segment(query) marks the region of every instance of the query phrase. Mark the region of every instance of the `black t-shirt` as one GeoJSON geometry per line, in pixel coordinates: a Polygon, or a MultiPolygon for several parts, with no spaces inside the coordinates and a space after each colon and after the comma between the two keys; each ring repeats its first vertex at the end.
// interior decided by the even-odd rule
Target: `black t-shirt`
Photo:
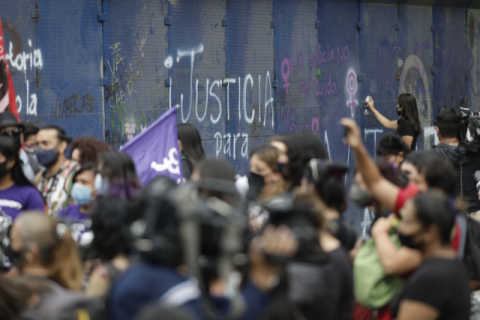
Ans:
{"type": "Polygon", "coordinates": [[[413,275],[394,302],[392,308],[393,319],[397,318],[400,304],[405,300],[412,300],[426,304],[438,310],[439,312],[438,320],[468,320],[470,315],[470,291],[468,278],[466,270],[462,263],[455,260],[451,260],[437,258],[426,261],[422,264],[413,275]]]}
{"type": "Polygon", "coordinates": [[[401,137],[406,136],[412,136],[413,138],[411,146],[410,145],[411,150],[416,150],[416,147],[418,134],[416,134],[415,129],[413,125],[409,119],[404,120],[406,121],[401,122],[401,120],[398,120],[398,127],[395,133],[401,136],[401,137]]]}
{"type": "Polygon", "coordinates": [[[345,250],[349,251],[353,249],[358,238],[357,232],[356,231],[352,224],[344,220],[338,219],[334,219],[333,221],[336,225],[336,232],[334,232],[334,236],[340,241],[345,250]]]}

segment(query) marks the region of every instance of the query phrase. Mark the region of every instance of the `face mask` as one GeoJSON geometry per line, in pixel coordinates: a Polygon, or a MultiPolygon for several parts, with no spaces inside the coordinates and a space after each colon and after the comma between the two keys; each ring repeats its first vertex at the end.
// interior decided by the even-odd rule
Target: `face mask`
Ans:
{"type": "Polygon", "coordinates": [[[107,196],[109,193],[109,187],[108,180],[104,180],[101,174],[99,173],[97,173],[95,177],[94,185],[95,189],[96,190],[98,195],[103,196],[107,196]]]}
{"type": "Polygon", "coordinates": [[[0,163],[0,178],[2,178],[10,171],[7,168],[7,161],[0,163]]]}
{"type": "Polygon", "coordinates": [[[373,200],[371,196],[364,190],[355,185],[352,185],[351,189],[350,187],[349,198],[350,200],[355,203],[355,205],[361,208],[369,206],[373,204],[373,200]]]}
{"type": "Polygon", "coordinates": [[[412,249],[418,250],[422,250],[423,246],[423,244],[421,243],[414,243],[413,239],[418,235],[421,231],[418,232],[411,235],[405,235],[399,232],[398,231],[398,236],[400,241],[402,245],[412,249]]]}
{"type": "Polygon", "coordinates": [[[249,189],[247,193],[246,197],[251,200],[257,200],[259,196],[263,187],[265,184],[264,178],[260,175],[250,172],[248,177],[249,189]]]}
{"type": "Polygon", "coordinates": [[[10,245],[5,248],[5,254],[9,260],[12,265],[17,268],[19,268],[24,261],[23,253],[22,250],[18,251],[14,251],[11,247],[10,245]]]}
{"type": "Polygon", "coordinates": [[[39,147],[35,154],[40,165],[41,165],[48,168],[56,162],[58,158],[58,154],[56,150],[55,149],[45,150],[39,147]]]}
{"type": "Polygon", "coordinates": [[[79,204],[80,205],[86,205],[92,202],[92,198],[91,194],[93,190],[89,187],[83,185],[79,183],[74,183],[72,188],[71,195],[75,202],[79,204]]]}
{"type": "Polygon", "coordinates": [[[401,116],[402,114],[402,112],[399,107],[396,107],[396,112],[398,116],[401,116]]]}
{"type": "Polygon", "coordinates": [[[30,155],[34,155],[36,151],[34,148],[25,148],[25,152],[30,155]]]}

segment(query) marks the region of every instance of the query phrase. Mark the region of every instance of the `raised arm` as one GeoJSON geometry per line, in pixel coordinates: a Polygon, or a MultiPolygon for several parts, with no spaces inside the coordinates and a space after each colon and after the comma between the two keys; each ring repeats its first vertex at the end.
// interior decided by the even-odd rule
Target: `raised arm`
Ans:
{"type": "Polygon", "coordinates": [[[343,118],[340,123],[347,129],[347,135],[345,139],[345,143],[349,144],[355,156],[357,170],[362,176],[371,196],[380,203],[383,207],[392,211],[394,210],[399,191],[399,188],[384,178],[382,176],[373,159],[369,155],[362,141],[360,130],[358,126],[354,120],[347,118],[343,118]]]}
{"type": "Polygon", "coordinates": [[[372,227],[372,234],[380,261],[385,270],[386,274],[391,275],[401,275],[410,271],[414,270],[419,267],[422,261],[421,253],[417,250],[414,250],[403,246],[399,249],[392,241],[389,235],[389,231],[395,218],[393,214],[387,218],[379,218],[372,227]]]}
{"type": "Polygon", "coordinates": [[[396,130],[398,127],[398,122],[395,120],[390,120],[383,116],[379,111],[375,109],[373,99],[369,96],[371,102],[367,102],[368,105],[371,111],[374,115],[381,125],[387,129],[396,130]]]}

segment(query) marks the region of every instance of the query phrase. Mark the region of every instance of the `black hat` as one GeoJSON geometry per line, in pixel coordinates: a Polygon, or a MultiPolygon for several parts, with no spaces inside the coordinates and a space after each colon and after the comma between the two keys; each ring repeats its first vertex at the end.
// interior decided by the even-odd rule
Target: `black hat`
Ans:
{"type": "Polygon", "coordinates": [[[24,129],[24,126],[18,122],[18,121],[14,114],[7,110],[6,110],[2,113],[0,113],[0,129],[3,128],[11,126],[16,126],[20,128],[24,129]]]}

